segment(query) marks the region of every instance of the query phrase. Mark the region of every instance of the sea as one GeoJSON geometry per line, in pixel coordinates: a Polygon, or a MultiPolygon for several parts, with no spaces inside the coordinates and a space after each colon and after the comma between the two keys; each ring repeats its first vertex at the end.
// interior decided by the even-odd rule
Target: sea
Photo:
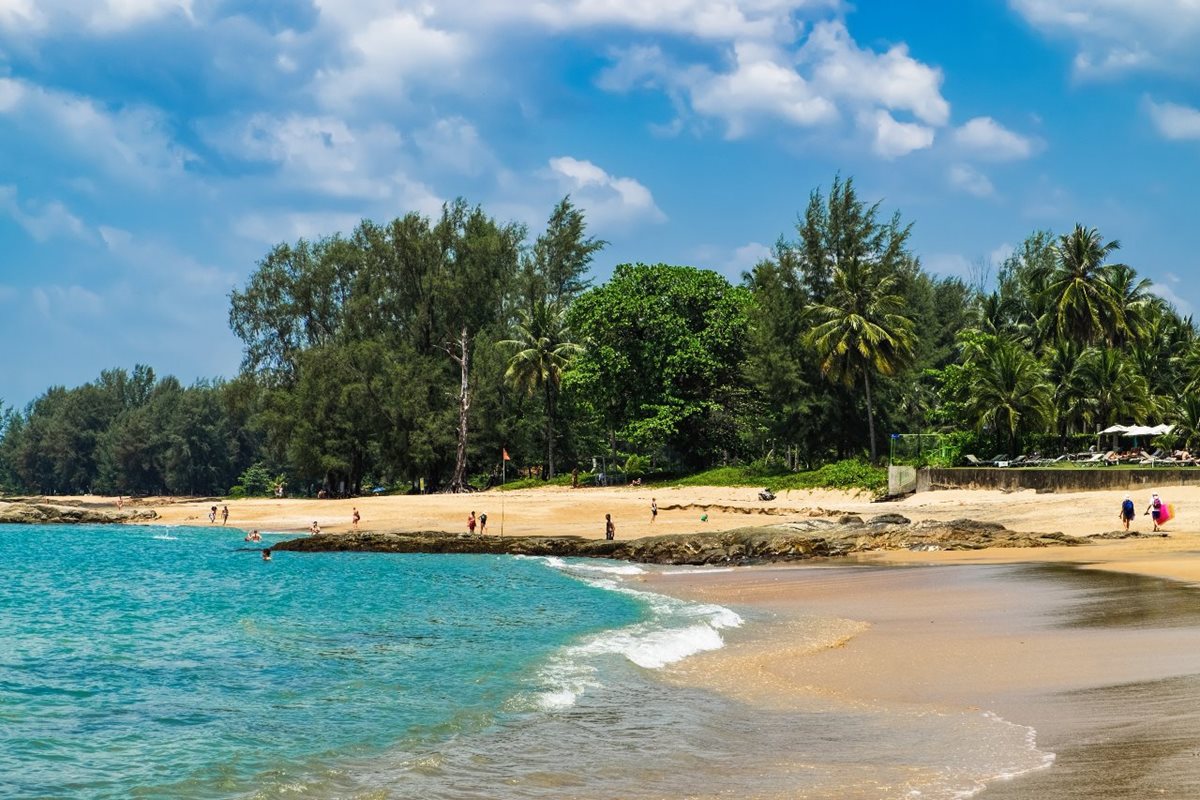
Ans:
{"type": "Polygon", "coordinates": [[[1043,768],[1054,757],[1038,747],[1034,731],[981,710],[946,713],[821,702],[787,709],[752,707],[726,696],[662,678],[680,660],[721,648],[758,623],[748,611],[676,599],[639,588],[637,577],[650,567],[612,562],[500,556],[276,553],[269,562],[234,529],[119,526],[0,526],[0,798],[577,798],[966,798],[980,793],[991,780],[1043,768]]]}

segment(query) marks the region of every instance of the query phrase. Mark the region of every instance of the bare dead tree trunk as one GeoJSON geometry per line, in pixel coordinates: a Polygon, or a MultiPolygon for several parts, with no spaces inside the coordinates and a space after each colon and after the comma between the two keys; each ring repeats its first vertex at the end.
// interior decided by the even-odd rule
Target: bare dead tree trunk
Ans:
{"type": "Polygon", "coordinates": [[[464,325],[458,341],[459,355],[447,349],[453,359],[461,368],[461,381],[459,399],[459,421],[455,468],[450,486],[451,492],[460,492],[466,488],[468,417],[471,401],[469,386],[469,339],[467,329],[464,325]]]}

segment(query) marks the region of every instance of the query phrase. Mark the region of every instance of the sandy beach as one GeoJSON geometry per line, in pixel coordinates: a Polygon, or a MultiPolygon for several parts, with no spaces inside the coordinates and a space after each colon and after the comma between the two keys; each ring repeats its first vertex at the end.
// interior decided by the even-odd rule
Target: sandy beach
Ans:
{"type": "MultiPolygon", "coordinates": [[[[688,659],[670,670],[666,679],[766,708],[813,708],[815,703],[855,709],[897,709],[921,715],[988,715],[1035,733],[1037,754],[1051,764],[987,786],[985,797],[1192,797],[1200,784],[1200,760],[1193,751],[1200,734],[1200,717],[1177,711],[1148,726],[1143,708],[1171,708],[1172,698],[1200,701],[1200,615],[1193,607],[1190,584],[1200,583],[1200,527],[1187,512],[1200,508],[1200,488],[1157,487],[1178,513],[1168,537],[1102,541],[1086,546],[946,552],[886,552],[845,559],[724,570],[650,571],[636,579],[643,588],[734,608],[752,623],[728,635],[726,648],[688,659]],[[1118,761],[1108,748],[1123,741],[1118,761]]],[[[231,500],[229,526],[279,533],[305,531],[315,519],[325,531],[349,530],[352,508],[360,509],[362,530],[464,530],[468,511],[489,514],[489,533],[499,535],[502,514],[505,534],[569,534],[600,538],[605,513],[612,513],[620,538],[728,529],[828,514],[900,513],[914,520],[969,518],[1003,523],[1014,530],[1092,535],[1116,530],[1123,492],[1052,494],[943,490],[884,504],[847,492],[786,492],[770,503],[759,502],[754,489],[649,487],[575,490],[555,488],[507,493],[360,498],[353,500],[231,500]],[[656,522],[650,523],[651,497],[661,509],[656,522]]],[[[904,797],[913,785],[898,772],[866,776],[858,789],[842,788],[842,798],[904,797]]],[[[165,525],[206,525],[211,501],[151,501],[165,525]]],[[[1133,495],[1139,511],[1134,529],[1149,533],[1149,490],[1133,495]]]]}

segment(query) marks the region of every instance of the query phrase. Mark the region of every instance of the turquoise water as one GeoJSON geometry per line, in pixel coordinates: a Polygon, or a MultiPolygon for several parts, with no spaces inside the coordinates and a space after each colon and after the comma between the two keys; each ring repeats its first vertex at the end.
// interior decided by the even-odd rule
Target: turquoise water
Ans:
{"type": "MultiPolygon", "coordinates": [[[[970,797],[992,776],[1018,773],[1043,762],[1028,730],[975,710],[953,712],[814,697],[787,709],[754,707],[660,676],[663,668],[741,636],[771,636],[769,619],[744,628],[734,611],[636,590],[645,568],[614,562],[474,556],[277,553],[270,563],[244,546],[238,531],[207,528],[0,526],[0,798],[323,798],[453,800],[647,800],[651,798],[970,797]]],[[[791,621],[787,636],[820,635],[828,620],[791,621]]]]}
{"type": "Polygon", "coordinates": [[[234,796],[336,768],[341,759],[370,757],[402,742],[408,747],[431,746],[572,695],[572,686],[550,685],[537,668],[568,643],[646,619],[648,610],[636,596],[597,588],[535,560],[477,557],[277,554],[269,564],[243,548],[239,532],[196,529],[0,526],[0,796],[127,797],[234,796]]]}

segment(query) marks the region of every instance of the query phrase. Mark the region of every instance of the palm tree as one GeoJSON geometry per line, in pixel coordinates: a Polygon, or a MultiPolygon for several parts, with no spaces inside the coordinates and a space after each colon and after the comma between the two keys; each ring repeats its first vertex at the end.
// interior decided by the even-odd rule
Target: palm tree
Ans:
{"type": "Polygon", "coordinates": [[[515,330],[515,338],[499,343],[516,350],[509,361],[506,376],[518,389],[526,392],[531,396],[540,391],[544,393],[546,412],[547,481],[554,477],[554,428],[557,395],[564,369],[572,358],[583,350],[582,346],[571,341],[571,332],[566,321],[565,308],[559,304],[537,301],[529,311],[523,311],[515,330]]]}
{"type": "Polygon", "coordinates": [[[1043,427],[1050,415],[1051,389],[1038,362],[1018,341],[1005,337],[993,337],[986,345],[971,355],[965,366],[969,372],[966,387],[965,406],[968,414],[975,419],[979,429],[990,428],[1006,435],[1010,454],[1016,454],[1021,431],[1043,427]]]}
{"type": "Polygon", "coordinates": [[[1111,267],[1105,264],[1107,257],[1121,247],[1117,240],[1104,244],[1097,229],[1087,229],[1077,224],[1072,233],[1061,236],[1055,247],[1056,264],[1046,284],[1047,322],[1057,336],[1088,345],[1103,341],[1114,343],[1125,326],[1121,295],[1111,282],[1111,267]]]}
{"type": "Polygon", "coordinates": [[[1045,377],[1051,388],[1051,396],[1054,419],[1061,444],[1065,447],[1067,434],[1079,430],[1082,425],[1083,406],[1085,398],[1080,391],[1080,383],[1076,376],[1081,352],[1079,347],[1071,340],[1057,339],[1047,346],[1042,355],[1042,363],[1045,377]]]}
{"type": "Polygon", "coordinates": [[[1134,364],[1120,351],[1106,347],[1088,348],[1080,358],[1074,374],[1078,395],[1084,398],[1085,418],[1102,429],[1120,421],[1138,420],[1146,416],[1152,409],[1148,384],[1145,377],[1137,372],[1134,364]]]}
{"type": "Polygon", "coordinates": [[[825,303],[810,306],[808,312],[816,322],[808,335],[809,343],[817,350],[822,374],[851,388],[861,376],[865,392],[871,460],[877,460],[877,453],[871,385],[871,374],[893,375],[913,358],[916,341],[912,320],[903,314],[905,302],[899,292],[896,273],[884,273],[880,266],[853,260],[835,268],[830,292],[825,303]]]}
{"type": "Polygon", "coordinates": [[[1161,314],[1159,307],[1162,303],[1161,299],[1151,293],[1152,282],[1146,278],[1138,279],[1136,270],[1125,264],[1110,265],[1107,271],[1107,279],[1119,298],[1122,312],[1122,325],[1118,333],[1118,344],[1129,342],[1143,342],[1148,334],[1148,330],[1157,314],[1161,314]]]}

